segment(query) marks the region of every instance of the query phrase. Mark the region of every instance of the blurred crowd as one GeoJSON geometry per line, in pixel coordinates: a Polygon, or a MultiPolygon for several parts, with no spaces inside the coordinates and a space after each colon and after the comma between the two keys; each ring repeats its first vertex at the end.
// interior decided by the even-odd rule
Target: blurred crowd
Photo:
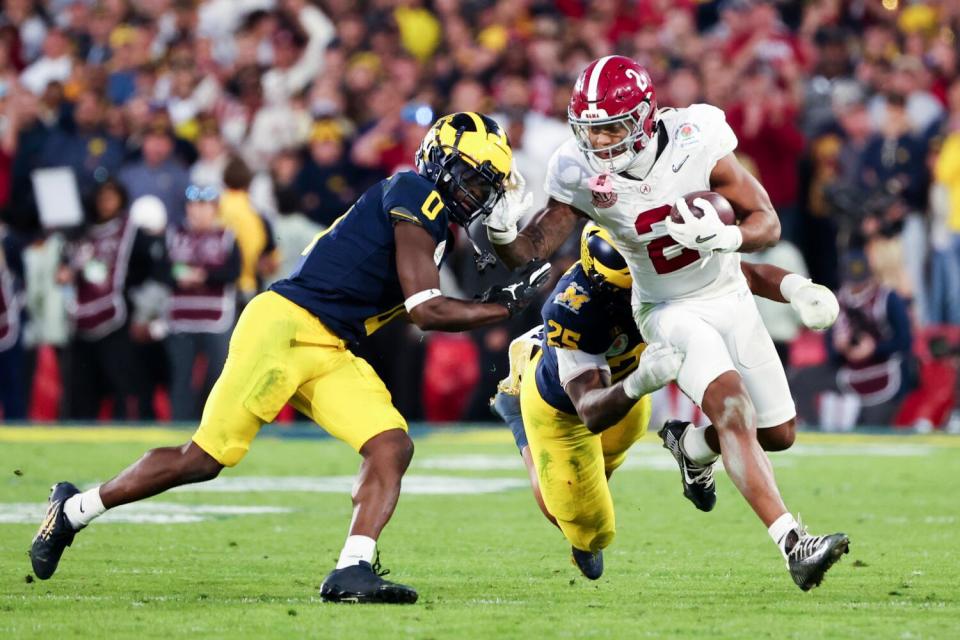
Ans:
{"type": "MultiPolygon", "coordinates": [[[[784,306],[763,311],[783,358],[797,375],[802,419],[843,426],[857,419],[934,426],[960,420],[956,411],[957,328],[960,324],[960,76],[958,70],[960,3],[949,0],[57,0],[4,0],[0,24],[0,400],[4,418],[197,419],[205,391],[221,366],[232,321],[249,297],[290,270],[303,246],[377,180],[412,167],[414,151],[437,115],[462,109],[490,113],[506,126],[522,173],[542,205],[546,161],[567,136],[566,107],[575,77],[594,58],[613,53],[631,55],[651,71],[662,107],[707,102],[723,108],[739,139],[738,156],[765,185],[783,221],[783,243],[755,257],[805,274],[841,293],[843,320],[826,337],[805,335],[784,306]],[[34,187],[39,169],[72,169],[85,220],[64,230],[47,225],[34,187]],[[821,402],[823,394],[834,394],[840,405],[821,402]],[[803,367],[822,372],[804,378],[803,367]]],[[[424,335],[402,322],[385,328],[360,349],[387,382],[401,411],[413,420],[489,420],[486,401],[505,372],[508,340],[538,321],[535,308],[507,325],[463,335],[424,335]]],[[[442,273],[445,292],[468,298],[505,274],[502,266],[478,275],[467,242],[442,273]]],[[[575,241],[555,255],[557,273],[577,258],[575,241]]]]}

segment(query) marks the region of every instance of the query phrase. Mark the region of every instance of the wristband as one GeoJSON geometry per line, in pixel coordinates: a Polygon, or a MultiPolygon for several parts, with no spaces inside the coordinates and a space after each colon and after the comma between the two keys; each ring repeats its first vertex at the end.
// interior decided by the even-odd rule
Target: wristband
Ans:
{"type": "Polygon", "coordinates": [[[812,282],[812,281],[795,273],[790,273],[783,278],[779,286],[781,294],[786,302],[791,302],[792,298],[801,287],[812,282]]]}
{"type": "Polygon", "coordinates": [[[411,296],[404,301],[404,305],[408,313],[414,309],[417,306],[427,301],[442,295],[442,292],[438,289],[433,288],[421,291],[411,296]]]}
{"type": "Polygon", "coordinates": [[[646,390],[642,388],[642,381],[639,375],[636,375],[636,372],[633,372],[622,380],[622,385],[625,395],[633,400],[637,400],[646,394],[646,390]]]}
{"type": "Polygon", "coordinates": [[[512,243],[518,237],[518,231],[516,226],[511,226],[504,230],[496,230],[488,226],[486,228],[488,240],[495,245],[504,245],[512,243]]]}
{"type": "Polygon", "coordinates": [[[723,233],[730,238],[724,242],[724,247],[719,251],[724,252],[737,252],[743,244],[743,235],[739,226],[735,225],[730,225],[725,227],[723,233]]]}

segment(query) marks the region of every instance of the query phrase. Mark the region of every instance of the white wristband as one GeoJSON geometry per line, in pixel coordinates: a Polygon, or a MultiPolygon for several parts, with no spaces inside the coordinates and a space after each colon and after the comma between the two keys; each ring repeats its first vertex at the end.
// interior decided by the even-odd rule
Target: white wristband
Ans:
{"type": "Polygon", "coordinates": [[[442,292],[438,289],[427,289],[414,294],[405,300],[404,305],[408,313],[411,311],[417,306],[431,299],[442,296],[442,292]]]}
{"type": "Polygon", "coordinates": [[[491,243],[495,245],[504,245],[512,243],[518,237],[518,231],[516,227],[512,226],[505,230],[495,230],[488,226],[486,228],[488,238],[491,243]]]}
{"type": "Polygon", "coordinates": [[[622,385],[625,395],[632,399],[637,400],[647,393],[647,390],[643,388],[643,380],[641,380],[641,376],[636,374],[636,372],[633,372],[622,380],[622,385]]]}
{"type": "Polygon", "coordinates": [[[812,281],[795,273],[790,273],[781,280],[780,287],[780,291],[786,302],[790,302],[794,294],[803,286],[812,282],[812,281]]]}

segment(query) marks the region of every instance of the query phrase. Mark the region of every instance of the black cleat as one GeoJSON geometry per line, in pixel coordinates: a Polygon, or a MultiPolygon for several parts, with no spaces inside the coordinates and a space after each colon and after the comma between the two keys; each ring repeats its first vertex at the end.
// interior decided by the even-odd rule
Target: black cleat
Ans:
{"type": "Polygon", "coordinates": [[[580,550],[571,546],[572,554],[572,561],[586,578],[593,580],[599,579],[602,575],[604,567],[602,550],[595,553],[580,550]]]}
{"type": "Polygon", "coordinates": [[[787,550],[787,566],[794,581],[804,592],[820,585],[826,572],[845,554],[849,552],[849,539],[846,534],[838,533],[822,536],[813,536],[802,528],[788,535],[797,536],[797,541],[787,550]]]}
{"type": "Polygon", "coordinates": [[[380,571],[379,560],[373,565],[363,560],[359,564],[332,571],[325,579],[320,588],[321,599],[326,602],[349,603],[414,604],[418,598],[417,591],[407,586],[385,580],[381,577],[390,571],[380,571]]]}
{"type": "Polygon", "coordinates": [[[692,502],[697,509],[706,512],[712,511],[716,503],[716,489],[713,472],[713,464],[701,465],[691,460],[684,454],[680,445],[682,434],[692,423],[677,420],[668,420],[657,434],[663,441],[663,447],[670,451],[680,468],[683,488],[683,495],[692,502]]]}
{"type": "Polygon", "coordinates": [[[74,529],[68,520],[64,512],[63,507],[66,499],[81,492],[70,482],[59,482],[52,487],[48,502],[48,507],[43,521],[32,543],[30,554],[33,571],[38,578],[44,580],[49,579],[55,572],[62,555],[66,547],[71,545],[78,529],[74,529]]]}

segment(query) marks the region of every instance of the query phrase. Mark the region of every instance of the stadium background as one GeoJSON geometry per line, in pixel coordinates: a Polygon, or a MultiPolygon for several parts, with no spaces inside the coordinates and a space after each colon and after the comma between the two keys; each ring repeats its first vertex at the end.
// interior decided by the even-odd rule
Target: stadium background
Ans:
{"type": "MultiPolygon", "coordinates": [[[[822,1],[473,1],[144,0],[140,1],[7,0],[0,23],[0,219],[7,290],[5,339],[0,342],[0,401],[5,421],[86,418],[82,404],[103,419],[169,419],[170,354],[162,325],[162,292],[143,290],[162,263],[127,286],[131,319],[107,339],[91,341],[71,332],[67,306],[82,259],[71,253],[89,229],[52,232],[42,227],[31,177],[38,168],[71,167],[91,221],[98,215],[99,194],[117,181],[133,200],[146,194],[160,197],[170,226],[184,219],[185,187],[193,183],[222,187],[221,212],[244,238],[245,270],[238,285],[242,301],[286,271],[310,236],[345,211],[364,188],[412,163],[413,152],[436,115],[461,109],[493,113],[507,128],[521,169],[542,204],[545,162],[569,132],[564,115],[573,80],[590,59],[612,53],[631,55],[650,69],[662,107],[705,101],[723,108],[740,141],[738,155],[765,184],[783,220],[785,242],[763,256],[838,290],[868,262],[876,279],[894,290],[910,317],[906,327],[892,324],[905,374],[894,395],[890,422],[924,428],[960,425],[956,407],[957,342],[960,337],[960,93],[956,31],[960,23],[960,5],[954,2],[822,1]],[[243,225],[250,215],[261,216],[270,226],[243,225]],[[128,384],[117,399],[117,377],[128,384]],[[74,261],[73,275],[60,267],[74,261]]],[[[464,335],[422,334],[409,324],[393,323],[359,349],[388,383],[398,407],[411,421],[490,421],[487,400],[505,372],[508,340],[538,321],[535,307],[508,324],[464,335]]],[[[767,318],[801,396],[816,397],[817,382],[840,356],[828,337],[805,333],[784,307],[767,318]]],[[[443,275],[445,292],[468,298],[505,275],[503,268],[478,276],[462,232],[456,255],[443,275]]],[[[189,375],[199,394],[191,411],[198,417],[205,364],[202,356],[189,375]]],[[[557,276],[577,257],[573,240],[554,258],[557,276]]],[[[686,411],[663,397],[664,411],[686,411]]]]}

